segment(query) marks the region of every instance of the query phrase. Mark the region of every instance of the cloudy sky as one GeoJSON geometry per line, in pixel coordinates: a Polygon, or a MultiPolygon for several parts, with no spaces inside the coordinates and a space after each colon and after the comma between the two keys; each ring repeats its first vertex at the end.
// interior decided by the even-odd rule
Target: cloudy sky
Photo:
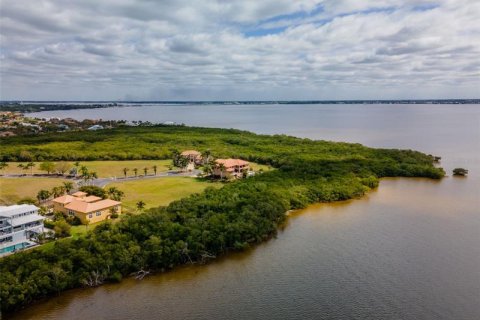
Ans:
{"type": "Polygon", "coordinates": [[[257,0],[206,0],[198,1],[176,0],[36,0],[0,0],[0,63],[0,100],[153,100],[343,99],[412,98],[480,98],[480,0],[474,0],[257,0]]]}

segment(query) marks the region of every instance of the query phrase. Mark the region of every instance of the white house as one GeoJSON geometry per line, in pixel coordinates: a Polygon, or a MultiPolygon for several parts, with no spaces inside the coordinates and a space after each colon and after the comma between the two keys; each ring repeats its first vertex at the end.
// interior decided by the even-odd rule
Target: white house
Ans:
{"type": "Polygon", "coordinates": [[[33,205],[22,204],[24,205],[0,206],[0,256],[2,256],[12,252],[36,245],[37,244],[30,239],[34,236],[43,233],[44,231],[43,223],[44,217],[38,214],[39,208],[33,205]]]}

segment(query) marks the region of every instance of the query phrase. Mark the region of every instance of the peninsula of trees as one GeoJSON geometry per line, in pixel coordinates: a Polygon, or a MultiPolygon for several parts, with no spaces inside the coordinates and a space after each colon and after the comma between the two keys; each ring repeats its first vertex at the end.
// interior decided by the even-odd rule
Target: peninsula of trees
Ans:
{"type": "Polygon", "coordinates": [[[312,203],[336,201],[359,197],[377,186],[380,177],[424,177],[438,179],[445,175],[443,169],[435,167],[432,156],[409,150],[373,149],[357,144],[316,141],[280,135],[272,136],[262,135],[236,130],[166,126],[126,127],[90,132],[86,131],[49,134],[38,136],[8,137],[0,139],[0,161],[69,161],[147,159],[170,159],[177,150],[208,150],[217,158],[238,158],[271,166],[275,169],[249,178],[228,183],[219,189],[207,188],[204,192],[173,202],[169,206],[150,209],[139,215],[126,216],[116,223],[105,223],[88,232],[85,237],[60,241],[48,250],[32,250],[15,254],[0,260],[0,300],[2,311],[11,311],[29,304],[33,301],[74,287],[95,286],[110,281],[119,281],[125,276],[167,270],[184,263],[201,263],[232,250],[240,250],[271,237],[285,220],[287,210],[302,208],[312,203]]]}

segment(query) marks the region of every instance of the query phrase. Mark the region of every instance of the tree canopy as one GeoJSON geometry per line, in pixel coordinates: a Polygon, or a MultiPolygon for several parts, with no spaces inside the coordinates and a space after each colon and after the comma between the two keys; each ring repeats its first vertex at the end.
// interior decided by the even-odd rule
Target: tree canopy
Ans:
{"type": "MultiPolygon", "coordinates": [[[[159,126],[161,127],[126,128],[94,132],[69,133],[5,139],[3,161],[17,159],[21,150],[27,150],[33,156],[53,160],[66,160],[133,159],[137,158],[152,159],[172,158],[176,149],[209,149],[214,157],[234,157],[270,165],[277,169],[227,184],[221,189],[208,188],[202,193],[196,194],[162,207],[147,210],[142,214],[124,217],[117,223],[103,223],[80,238],[59,241],[49,250],[32,250],[15,254],[0,260],[0,295],[1,311],[13,310],[40,298],[74,287],[98,285],[108,281],[117,281],[133,272],[149,270],[166,270],[185,263],[199,263],[232,250],[240,250],[274,235],[278,227],[285,221],[287,210],[302,208],[314,202],[339,201],[361,196],[370,189],[377,187],[379,178],[396,176],[440,178],[445,174],[443,169],[434,167],[432,157],[412,150],[373,149],[356,144],[315,141],[284,136],[268,136],[233,130],[159,126]]],[[[90,194],[96,194],[91,186],[82,188],[90,194]]],[[[140,211],[145,205],[138,203],[137,207],[140,211]]]]}

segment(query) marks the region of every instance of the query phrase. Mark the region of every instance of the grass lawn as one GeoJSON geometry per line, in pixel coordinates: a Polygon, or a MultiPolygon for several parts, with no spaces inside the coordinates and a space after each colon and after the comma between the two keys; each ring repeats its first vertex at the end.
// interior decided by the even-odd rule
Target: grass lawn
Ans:
{"type": "MultiPolygon", "coordinates": [[[[104,223],[104,221],[102,221],[97,223],[86,226],[84,225],[72,226],[71,229],[71,238],[76,239],[84,235],[87,231],[92,230],[97,226],[102,223],[104,223]]],[[[54,244],[59,241],[63,241],[64,239],[57,239],[59,240],[49,242],[38,246],[34,248],[34,250],[38,250],[47,251],[53,248],[54,244]]],[[[65,238],[65,239],[69,239],[70,238],[65,238]]],[[[108,221],[112,221],[114,220],[110,220],[108,221]]]]}
{"type": "Polygon", "coordinates": [[[259,164],[251,162],[250,163],[250,168],[257,172],[261,169],[265,172],[269,171],[273,169],[271,166],[259,164]]]}
{"type": "Polygon", "coordinates": [[[167,177],[163,178],[131,181],[119,183],[108,184],[107,187],[115,186],[125,193],[125,197],[122,201],[122,210],[136,212],[136,203],[141,200],[146,203],[146,208],[164,206],[175,200],[183,198],[194,193],[199,193],[209,186],[221,188],[222,183],[218,182],[212,182],[194,178],[186,177],[167,177]]]}
{"type": "Polygon", "coordinates": [[[24,198],[29,197],[36,199],[36,196],[39,190],[44,189],[50,189],[56,186],[61,186],[63,181],[69,181],[65,179],[55,178],[33,178],[29,177],[15,178],[8,178],[0,177],[0,205],[9,205],[14,204],[20,200],[24,198]]]}
{"type": "MultiPolygon", "coordinates": [[[[87,231],[92,230],[97,226],[105,222],[106,221],[102,221],[95,223],[87,225],[89,226],[84,225],[72,226],[71,228],[71,232],[72,238],[76,239],[78,238],[87,232],[87,231]]],[[[117,220],[106,220],[111,222],[117,220]]]]}
{"type": "MultiPolygon", "coordinates": [[[[171,160],[131,160],[129,161],[84,161],[80,162],[80,166],[86,166],[91,171],[96,171],[99,177],[110,177],[114,176],[121,177],[123,176],[123,168],[129,168],[127,175],[132,177],[134,174],[133,169],[137,167],[139,176],[144,174],[143,168],[148,167],[148,174],[153,174],[152,166],[157,165],[157,172],[167,171],[172,162],[171,160]]],[[[1,174],[23,174],[27,173],[29,175],[33,172],[35,174],[44,174],[47,172],[39,170],[40,162],[35,162],[35,166],[32,171],[30,169],[26,171],[18,168],[18,164],[21,163],[25,164],[27,162],[9,162],[7,167],[1,174]]],[[[69,162],[71,165],[73,168],[73,162],[69,162]]]]}

